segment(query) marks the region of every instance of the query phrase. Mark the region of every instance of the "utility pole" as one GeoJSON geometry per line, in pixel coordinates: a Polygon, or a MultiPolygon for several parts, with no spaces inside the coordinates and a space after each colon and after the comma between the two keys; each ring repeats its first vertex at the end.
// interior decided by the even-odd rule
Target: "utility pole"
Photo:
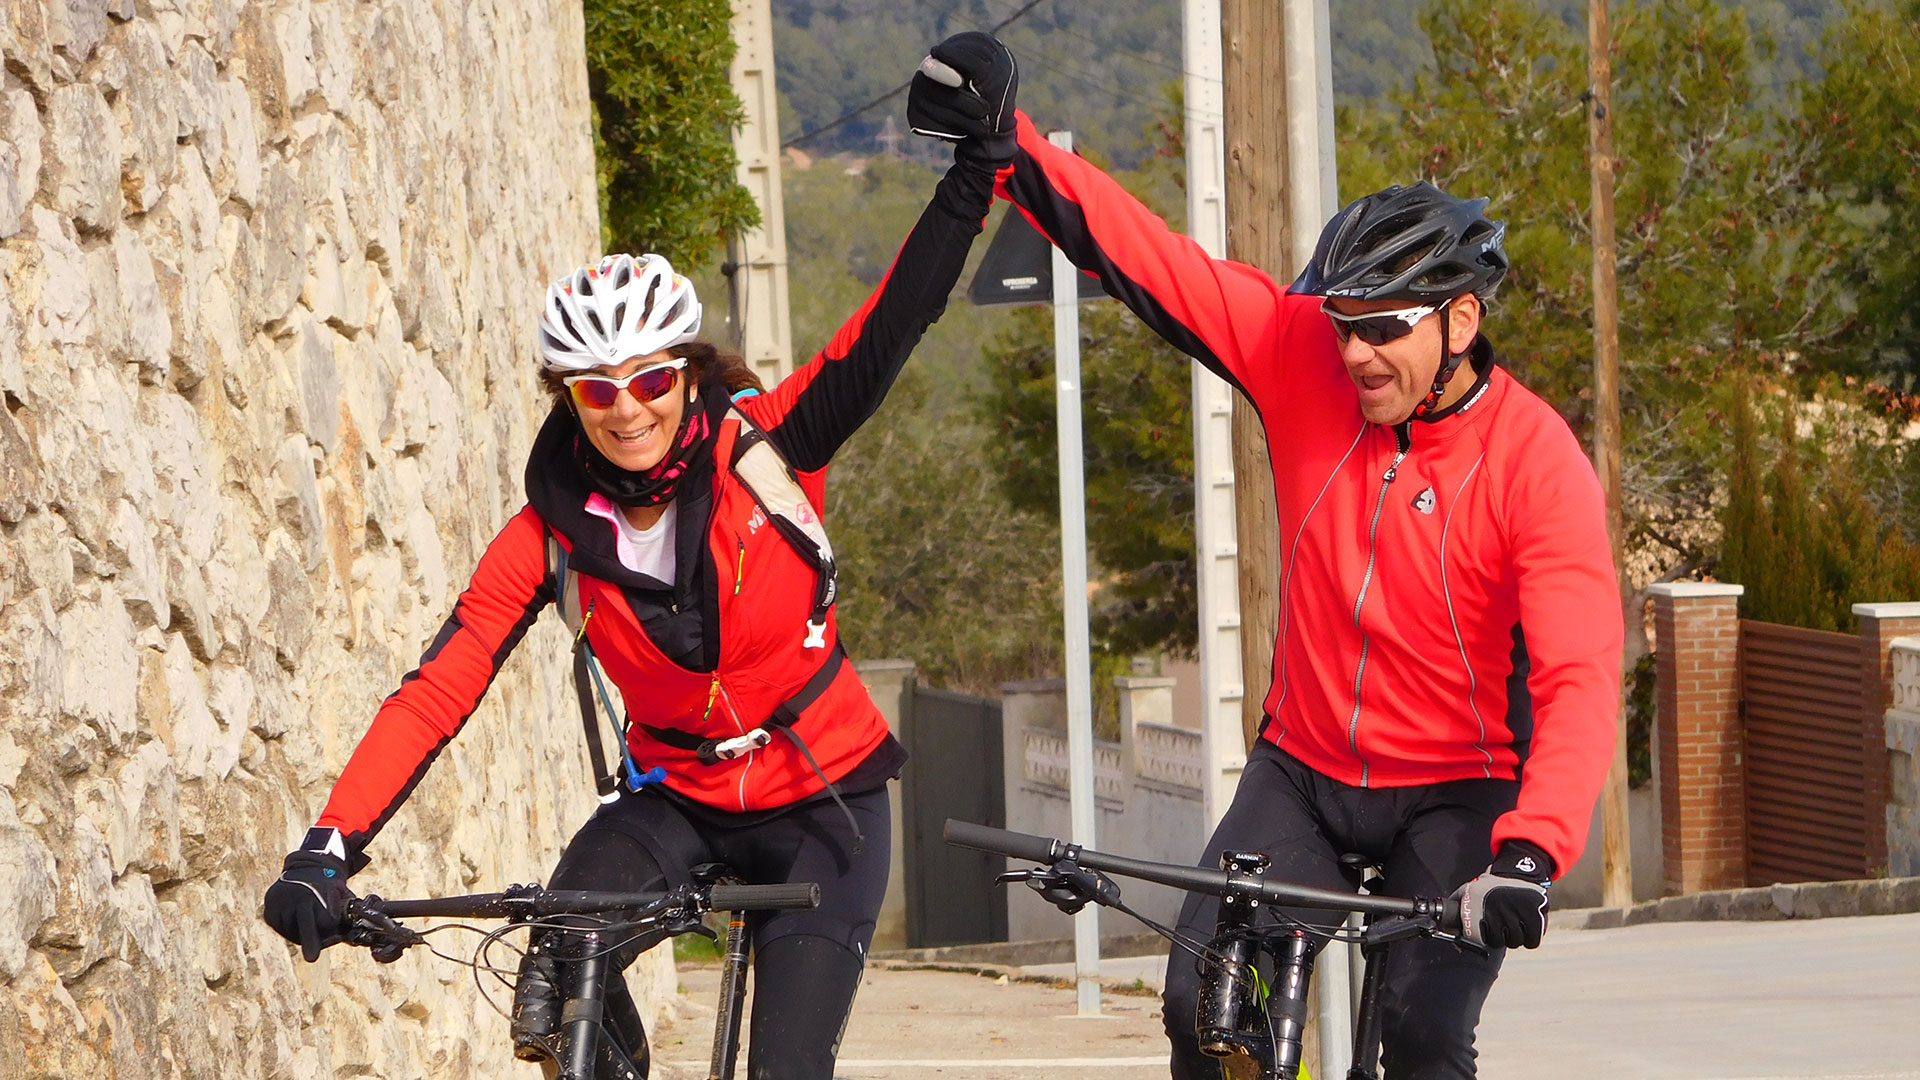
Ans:
{"type": "MultiPolygon", "coordinates": [[[[1593,459],[1605,497],[1609,535],[1628,633],[1642,633],[1642,615],[1632,601],[1637,595],[1625,573],[1620,467],[1621,426],[1619,402],[1613,144],[1610,93],[1611,71],[1607,0],[1589,0],[1589,30],[1591,217],[1593,256],[1594,399],[1595,411],[1593,459]]],[[[1617,720],[1614,753],[1602,797],[1603,902],[1609,906],[1627,906],[1633,902],[1624,704],[1617,720]]]]}
{"type": "Polygon", "coordinates": [[[787,270],[770,0],[733,0],[731,28],[736,50],[730,69],[730,83],[744,106],[745,120],[732,136],[738,163],[736,179],[747,188],[761,212],[761,226],[728,237],[727,255],[730,328],[743,358],[769,388],[792,371],[787,270]]]}
{"type": "MultiPolygon", "coordinates": [[[[1197,361],[1191,361],[1191,401],[1194,448],[1196,584],[1199,614],[1197,651],[1202,684],[1200,723],[1205,770],[1203,778],[1204,829],[1194,840],[1197,851],[1225,814],[1245,765],[1247,745],[1242,716],[1244,691],[1236,527],[1233,434],[1234,390],[1197,361]]],[[[1188,234],[1214,259],[1227,256],[1220,0],[1183,0],[1184,134],[1187,175],[1188,234]]]]}
{"type": "MultiPolygon", "coordinates": [[[[1287,115],[1287,83],[1283,49],[1284,21],[1280,6],[1268,0],[1221,0],[1221,19],[1226,147],[1227,258],[1261,267],[1283,281],[1293,248],[1288,219],[1288,149],[1286,133],[1274,120],[1287,115]]],[[[1264,430],[1252,405],[1236,395],[1233,408],[1233,457],[1240,583],[1242,669],[1244,676],[1241,722],[1246,745],[1251,745],[1272,680],[1274,644],[1278,637],[1278,532],[1272,474],[1264,430]]]]}
{"type": "MultiPolygon", "coordinates": [[[[1220,0],[1226,152],[1227,257],[1259,267],[1280,281],[1290,281],[1310,257],[1318,232],[1337,206],[1330,66],[1330,24],[1327,0],[1220,0]]],[[[1264,430],[1252,405],[1236,396],[1233,409],[1233,462],[1240,582],[1243,738],[1250,747],[1272,682],[1275,643],[1278,639],[1280,542],[1271,467],[1264,430]]],[[[1348,1066],[1351,975],[1345,950],[1322,949],[1305,1027],[1303,1060],[1315,1075],[1343,1076],[1348,1066]]]]}

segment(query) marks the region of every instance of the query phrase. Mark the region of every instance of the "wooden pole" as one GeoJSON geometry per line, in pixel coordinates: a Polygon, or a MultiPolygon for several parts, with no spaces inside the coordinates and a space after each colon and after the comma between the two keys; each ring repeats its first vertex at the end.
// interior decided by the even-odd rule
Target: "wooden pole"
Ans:
{"type": "MultiPolygon", "coordinates": [[[[1220,0],[1225,125],[1227,257],[1260,268],[1285,281],[1292,259],[1294,226],[1317,230],[1318,223],[1290,223],[1287,73],[1283,8],[1272,0],[1220,0]]],[[[1279,537],[1272,474],[1265,435],[1258,413],[1236,392],[1232,420],[1243,671],[1242,727],[1250,749],[1271,683],[1278,630],[1279,537]]],[[[1310,995],[1302,1059],[1314,1076],[1321,1075],[1317,995],[1310,995]]]]}
{"type": "MultiPolygon", "coordinates": [[[[1225,98],[1227,258],[1257,266],[1284,280],[1293,244],[1288,218],[1288,146],[1283,118],[1287,115],[1283,12],[1280,5],[1269,0],[1221,0],[1225,98]]],[[[1265,435],[1258,414],[1244,398],[1236,394],[1232,419],[1242,627],[1241,638],[1244,680],[1241,721],[1250,748],[1272,678],[1274,645],[1278,637],[1278,531],[1273,482],[1265,435]]]]}
{"type": "MultiPolygon", "coordinates": [[[[1620,466],[1621,430],[1618,383],[1617,301],[1614,214],[1614,164],[1610,93],[1611,71],[1607,0],[1589,0],[1590,152],[1594,311],[1594,463],[1604,492],[1609,532],[1628,633],[1641,633],[1642,616],[1631,601],[1637,594],[1624,573],[1620,466]]],[[[1609,906],[1626,906],[1633,902],[1624,702],[1617,726],[1613,760],[1602,794],[1603,902],[1609,906]]]]}

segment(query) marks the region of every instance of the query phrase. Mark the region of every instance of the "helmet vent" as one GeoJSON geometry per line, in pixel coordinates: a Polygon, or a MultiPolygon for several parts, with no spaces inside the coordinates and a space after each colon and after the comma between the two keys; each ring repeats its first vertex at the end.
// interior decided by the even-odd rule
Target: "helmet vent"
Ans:
{"type": "Polygon", "coordinates": [[[595,330],[598,335],[604,339],[608,337],[608,333],[597,312],[588,309],[584,314],[595,330]]]}
{"type": "Polygon", "coordinates": [[[616,289],[624,288],[631,279],[631,264],[627,261],[622,261],[619,265],[618,274],[614,283],[616,289]]]}
{"type": "Polygon", "coordinates": [[[644,298],[646,310],[650,319],[654,314],[654,306],[657,294],[661,286],[662,282],[657,278],[649,284],[644,298]]]}
{"type": "Polygon", "coordinates": [[[617,331],[624,326],[627,302],[623,300],[616,305],[613,314],[613,324],[617,331]]]}

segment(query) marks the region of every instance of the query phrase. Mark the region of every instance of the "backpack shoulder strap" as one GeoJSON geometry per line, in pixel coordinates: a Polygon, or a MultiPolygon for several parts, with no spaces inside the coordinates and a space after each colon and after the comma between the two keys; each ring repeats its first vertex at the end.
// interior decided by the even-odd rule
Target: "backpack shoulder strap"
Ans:
{"type": "Polygon", "coordinates": [[[730,408],[727,415],[739,425],[729,462],[731,471],[744,485],[786,541],[817,570],[817,584],[805,644],[808,648],[827,648],[824,636],[826,614],[837,596],[837,569],[832,546],[821,520],[789,464],[763,432],[736,408],[730,408]]]}
{"type": "Polygon", "coordinates": [[[592,654],[582,630],[583,618],[579,594],[578,573],[568,566],[568,552],[549,527],[546,534],[546,547],[548,579],[554,591],[555,604],[570,632],[573,676],[596,789],[604,801],[618,788],[615,774],[608,767],[599,727],[592,686],[592,654]]]}
{"type": "Polygon", "coordinates": [[[550,527],[546,533],[546,559],[548,579],[554,590],[555,604],[570,632],[578,636],[583,618],[578,585],[578,574],[568,566],[569,554],[550,527]]]}

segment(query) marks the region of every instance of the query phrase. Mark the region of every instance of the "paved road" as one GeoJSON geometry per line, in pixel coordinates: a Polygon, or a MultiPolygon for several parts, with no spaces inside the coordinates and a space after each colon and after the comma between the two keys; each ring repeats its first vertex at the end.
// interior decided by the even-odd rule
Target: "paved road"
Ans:
{"type": "MultiPolygon", "coordinates": [[[[1760,923],[1672,923],[1550,934],[1541,951],[1514,956],[1494,991],[1480,1034],[1482,1080],[1920,1080],[1920,914],[1869,918],[1760,923]]],[[[1080,1076],[1133,1080],[1166,1076],[1156,997],[1109,993],[1106,1020],[1076,1020],[1072,990],[947,972],[871,970],[845,1039],[839,1073],[850,1080],[887,1076],[985,1080],[1011,1077],[1080,1076]]],[[[711,1025],[714,969],[688,969],[679,976],[685,991],[679,1019],[660,1031],[655,1054],[665,1080],[702,1074],[711,1025]]],[[[1159,961],[1112,961],[1106,974],[1118,984],[1158,985],[1159,961]]]]}
{"type": "Polygon", "coordinates": [[[1550,933],[1539,952],[1511,958],[1490,999],[1480,1035],[1484,1080],[1516,1080],[1547,1075],[1572,1080],[1627,1077],[1664,1080],[1920,1080],[1920,914],[1783,922],[1661,923],[1609,930],[1550,933]]]}

